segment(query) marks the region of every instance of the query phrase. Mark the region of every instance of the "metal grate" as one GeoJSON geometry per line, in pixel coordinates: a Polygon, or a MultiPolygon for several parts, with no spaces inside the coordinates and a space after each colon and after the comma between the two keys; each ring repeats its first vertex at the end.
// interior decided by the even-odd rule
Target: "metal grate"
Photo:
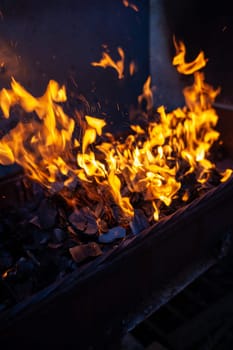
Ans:
{"type": "Polygon", "coordinates": [[[169,350],[229,350],[233,349],[233,254],[231,251],[226,257],[222,259],[172,299],[153,314],[133,329],[130,333],[137,345],[134,344],[132,348],[129,345],[123,349],[141,349],[154,350],[160,349],[169,350]]]}

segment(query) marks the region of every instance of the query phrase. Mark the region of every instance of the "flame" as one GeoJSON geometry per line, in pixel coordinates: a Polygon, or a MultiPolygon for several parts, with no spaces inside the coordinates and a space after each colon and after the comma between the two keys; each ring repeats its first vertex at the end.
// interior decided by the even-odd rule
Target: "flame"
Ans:
{"type": "MultiPolygon", "coordinates": [[[[105,120],[94,116],[87,115],[82,117],[77,111],[73,117],[66,114],[64,108],[67,99],[65,86],[61,86],[54,80],[50,81],[43,96],[35,98],[13,78],[11,82],[11,89],[1,89],[0,94],[0,107],[5,118],[11,118],[12,114],[19,113],[19,107],[24,111],[24,118],[7,134],[0,139],[0,164],[7,165],[16,162],[22,166],[27,176],[40,183],[51,192],[59,192],[71,206],[82,205],[84,198],[90,205],[100,202],[106,207],[118,207],[122,217],[128,222],[134,217],[134,194],[140,195],[140,205],[147,205],[152,212],[153,220],[159,220],[161,207],[169,207],[178,196],[184,203],[189,200],[189,192],[184,184],[191,173],[201,186],[207,182],[215,166],[209,159],[212,145],[219,139],[219,132],[215,129],[218,119],[213,103],[220,90],[205,83],[204,74],[198,71],[207,62],[203,58],[203,54],[199,55],[195,61],[188,64],[184,61],[185,47],[183,43],[177,44],[178,53],[173,61],[180,72],[187,74],[193,72],[194,80],[192,86],[184,88],[185,106],[167,113],[164,106],[158,106],[156,120],[147,121],[145,128],[136,124],[131,126],[132,132],[122,141],[115,139],[111,133],[104,133],[105,120]],[[75,121],[79,118],[82,131],[81,136],[77,137],[75,121]]],[[[138,98],[139,108],[145,99],[148,113],[153,106],[153,96],[151,88],[151,77],[149,76],[144,84],[142,93],[138,98]]],[[[106,53],[102,66],[112,65],[122,75],[122,65],[115,64],[106,53]]],[[[220,174],[222,182],[227,181],[233,170],[229,169],[220,174]]]]}
{"type": "Polygon", "coordinates": [[[143,90],[142,94],[138,96],[138,104],[141,105],[144,99],[146,101],[147,105],[147,110],[150,110],[153,106],[153,93],[151,89],[151,76],[148,76],[147,80],[146,81],[143,86],[143,90]]]}
{"type": "Polygon", "coordinates": [[[220,181],[222,182],[226,182],[230,177],[232,174],[233,170],[231,169],[226,169],[225,171],[221,173],[222,177],[220,181]]]}
{"type": "Polygon", "coordinates": [[[130,76],[133,76],[135,74],[136,70],[136,65],[134,61],[131,61],[129,65],[129,70],[130,76]]]}
{"type": "Polygon", "coordinates": [[[59,102],[64,102],[66,98],[65,86],[59,87],[58,83],[52,80],[49,83],[46,92],[42,97],[36,98],[26,91],[19,83],[12,79],[11,86],[11,90],[2,89],[0,93],[0,105],[5,118],[9,118],[10,114],[10,110],[15,104],[19,105],[28,113],[34,113],[34,118],[24,122],[19,122],[16,127],[12,130],[0,140],[0,162],[4,165],[10,164],[14,162],[21,164],[25,169],[29,176],[47,186],[57,180],[56,174],[64,175],[69,172],[68,160],[70,151],[70,143],[75,125],[74,120],[69,118],[65,113],[59,102]]]}
{"type": "Polygon", "coordinates": [[[204,56],[204,52],[202,50],[195,59],[191,62],[187,63],[185,62],[186,48],[183,42],[181,41],[177,42],[174,36],[173,40],[176,51],[176,55],[173,59],[173,62],[172,62],[174,66],[177,66],[177,71],[180,73],[188,75],[193,73],[202,68],[206,66],[207,60],[204,56]]]}
{"type": "Polygon", "coordinates": [[[117,71],[119,80],[124,78],[124,67],[125,55],[124,50],[120,47],[117,48],[120,58],[119,60],[115,62],[107,52],[103,52],[102,55],[102,59],[98,62],[92,62],[90,65],[104,68],[111,67],[117,71]]]}

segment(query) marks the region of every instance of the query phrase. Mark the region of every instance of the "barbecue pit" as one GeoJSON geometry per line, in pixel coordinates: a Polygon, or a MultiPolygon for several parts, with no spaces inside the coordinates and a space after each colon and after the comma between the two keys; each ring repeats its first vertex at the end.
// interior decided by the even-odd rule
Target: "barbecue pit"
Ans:
{"type": "MultiPolygon", "coordinates": [[[[73,336],[78,333],[77,343],[81,349],[95,349],[108,347],[169,300],[227,253],[231,242],[233,225],[231,212],[232,208],[232,178],[211,188],[202,195],[163,217],[156,223],[149,226],[139,219],[134,225],[142,225],[136,234],[115,242],[100,252],[96,246],[96,242],[83,241],[81,245],[89,242],[87,253],[89,260],[78,261],[78,266],[71,266],[68,273],[38,289],[34,294],[20,300],[2,276],[1,282],[2,290],[11,301],[9,307],[0,312],[1,343],[12,346],[19,342],[27,348],[38,344],[63,348],[73,341],[73,336]]],[[[73,1],[65,5],[60,1],[54,9],[53,4],[45,10],[40,4],[36,12],[25,0],[20,3],[30,15],[27,20],[16,14],[15,7],[4,5],[3,12],[3,30],[5,37],[2,44],[10,60],[4,64],[2,84],[6,82],[12,73],[25,87],[40,93],[45,81],[53,77],[66,82],[69,88],[76,91],[82,86],[82,94],[78,95],[81,106],[83,101],[81,96],[85,95],[95,105],[94,112],[98,111],[98,102],[105,111],[114,111],[111,127],[119,126],[119,115],[123,121],[123,129],[128,130],[129,125],[125,111],[128,106],[141,92],[143,78],[149,73],[148,46],[149,1],[139,5],[139,15],[131,6],[115,5],[102,2],[91,17],[94,22],[97,18],[96,13],[110,12],[109,18],[117,10],[117,16],[129,16],[129,26],[118,33],[112,29],[111,20],[107,21],[112,46],[119,46],[120,40],[124,37],[124,45],[130,48],[126,56],[136,59],[139,70],[132,82],[129,75],[125,84],[116,78],[105,96],[103,89],[110,84],[111,79],[102,80],[103,71],[94,69],[90,64],[97,53],[98,40],[93,41],[96,46],[89,46],[90,52],[86,51],[82,61],[75,64],[76,52],[66,49],[72,45],[63,37],[66,55],[61,52],[59,39],[55,41],[54,47],[46,46],[49,51],[48,56],[44,51],[44,41],[37,41],[38,46],[34,45],[34,39],[39,37],[54,23],[53,29],[47,39],[49,43],[53,42],[60,25],[59,17],[70,23],[64,32],[72,40],[79,32],[79,27],[75,26],[78,13],[83,24],[90,20],[91,1],[78,7],[73,1]],[[13,36],[10,26],[11,22],[15,24],[19,38],[9,46],[8,38],[13,36]],[[20,39],[27,32],[29,41],[20,39]],[[143,42],[137,43],[140,36],[147,38],[143,42]],[[79,75],[80,70],[87,72],[85,76],[79,75]],[[142,48],[146,55],[138,55],[142,48]],[[34,32],[29,32],[28,28],[34,28],[34,32]],[[17,53],[15,61],[11,58],[17,53]],[[87,82],[87,76],[93,77],[87,82]],[[130,94],[123,94],[130,89],[130,94]],[[125,15],[126,10],[131,12],[125,15]]],[[[2,176],[0,184],[2,210],[14,211],[18,207],[23,211],[27,205],[33,205],[38,197],[41,216],[51,209],[48,222],[54,213],[45,200],[45,210],[42,204],[44,194],[42,188],[26,177],[21,168],[14,165],[3,169],[7,173],[2,176]]],[[[228,105],[223,104],[220,98],[215,107],[219,116],[217,127],[220,131],[223,144],[218,167],[231,168],[233,151],[230,131],[232,127],[232,108],[228,105]]],[[[78,57],[80,47],[85,46],[89,33],[85,32],[85,36],[81,36],[77,50],[78,57]]],[[[25,254],[35,265],[41,263],[28,249],[25,254]]],[[[151,18],[157,21],[153,9],[157,2],[151,1],[151,18]]],[[[174,102],[168,107],[175,107],[179,98],[175,93],[174,102]]],[[[150,45],[155,38],[155,34],[151,28],[150,45]]],[[[158,60],[156,53],[151,49],[152,60],[158,60]]],[[[98,23],[100,32],[107,30],[98,23]]],[[[162,86],[161,100],[165,93],[162,86]]],[[[35,226],[39,223],[34,220],[31,224],[35,226]]],[[[56,231],[56,238],[63,233],[56,231]]],[[[10,127],[4,119],[4,127],[10,127]]],[[[126,131],[119,128],[120,135],[126,131]]],[[[161,31],[166,22],[161,22],[161,31]]],[[[169,85],[168,91],[174,88],[169,85]]],[[[71,229],[71,235],[75,236],[71,229]]]]}

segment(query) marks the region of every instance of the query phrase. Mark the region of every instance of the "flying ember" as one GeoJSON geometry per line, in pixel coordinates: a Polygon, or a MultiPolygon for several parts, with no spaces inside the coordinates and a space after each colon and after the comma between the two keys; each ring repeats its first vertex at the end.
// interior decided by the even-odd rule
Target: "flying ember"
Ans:
{"type": "Polygon", "coordinates": [[[139,11],[138,7],[134,4],[130,2],[127,0],[122,0],[123,4],[125,7],[129,7],[133,9],[134,11],[138,12],[139,11]]]}
{"type": "MultiPolygon", "coordinates": [[[[120,223],[126,225],[131,222],[137,208],[144,208],[152,222],[159,220],[162,208],[171,206],[172,202],[177,199],[184,203],[192,199],[188,185],[190,176],[198,189],[203,188],[216,170],[216,166],[210,159],[212,146],[219,141],[219,132],[215,129],[218,119],[213,103],[220,91],[207,84],[200,69],[204,67],[207,61],[202,51],[193,62],[185,62],[185,44],[175,42],[176,54],[172,63],[181,74],[193,74],[193,85],[185,88],[183,92],[186,103],[184,107],[167,112],[163,104],[153,112],[153,94],[151,88],[151,77],[149,76],[144,84],[142,93],[138,98],[138,110],[145,118],[143,125],[131,124],[132,132],[122,141],[115,139],[113,134],[104,132],[106,121],[95,116],[82,115],[77,111],[71,116],[64,109],[67,99],[66,86],[61,86],[54,80],[50,81],[43,96],[36,98],[27,91],[12,77],[11,89],[1,89],[0,94],[0,105],[4,118],[10,118],[23,112],[24,118],[18,120],[18,124],[0,139],[0,164],[5,165],[16,163],[20,165],[28,177],[39,183],[51,193],[59,193],[73,208],[81,208],[84,202],[91,208],[102,202],[106,217],[111,220],[113,207],[118,209],[120,223]],[[146,110],[142,110],[142,101],[146,101],[146,110]]],[[[119,80],[124,77],[124,50],[117,48],[121,59],[115,63],[106,52],[100,62],[93,62],[92,66],[113,67],[118,73],[119,80]]],[[[227,181],[233,170],[227,169],[224,173],[219,172],[219,182],[227,181]]]]}

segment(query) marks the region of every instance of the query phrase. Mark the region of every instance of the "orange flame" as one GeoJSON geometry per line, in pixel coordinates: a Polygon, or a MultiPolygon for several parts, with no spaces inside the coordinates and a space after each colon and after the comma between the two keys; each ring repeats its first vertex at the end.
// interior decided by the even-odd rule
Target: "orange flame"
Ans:
{"type": "Polygon", "coordinates": [[[153,93],[151,89],[151,76],[148,76],[147,80],[146,81],[143,86],[143,90],[142,94],[138,96],[138,101],[139,105],[141,105],[143,100],[145,100],[147,103],[147,110],[150,110],[153,106],[153,93]]]}
{"type": "Polygon", "coordinates": [[[201,69],[202,68],[206,66],[207,60],[204,56],[204,53],[201,51],[196,58],[192,62],[186,63],[185,60],[186,52],[186,48],[183,42],[181,41],[177,42],[174,37],[173,40],[176,51],[176,55],[173,59],[173,62],[172,62],[174,66],[177,66],[177,71],[180,73],[185,74],[187,75],[192,74],[196,71],[201,69]]]}
{"type": "MultiPolygon", "coordinates": [[[[77,192],[73,191],[73,184],[77,183],[82,190],[82,194],[92,203],[104,202],[107,208],[109,203],[113,203],[120,208],[122,215],[128,222],[134,216],[133,195],[137,194],[141,196],[142,200],[150,206],[155,221],[159,219],[161,206],[170,206],[173,200],[180,194],[181,199],[186,203],[189,199],[189,193],[183,186],[183,181],[189,174],[193,173],[200,184],[207,182],[210,175],[215,166],[209,159],[212,145],[219,139],[219,132],[215,130],[218,119],[213,103],[220,89],[214,89],[204,82],[204,74],[197,71],[204,63],[200,63],[198,58],[194,63],[188,64],[183,59],[175,60],[180,72],[194,72],[194,85],[185,88],[183,92],[187,104],[182,108],[178,108],[166,114],[165,106],[160,106],[157,110],[158,117],[155,121],[151,121],[143,128],[137,124],[131,126],[133,133],[128,135],[124,141],[114,139],[114,135],[106,132],[103,143],[96,140],[102,135],[106,124],[105,120],[92,116],[86,115],[82,122],[83,127],[81,140],[75,136],[75,118],[69,116],[64,112],[63,105],[66,100],[66,88],[51,80],[44,95],[38,98],[34,97],[12,78],[11,89],[1,89],[0,94],[0,107],[5,118],[10,118],[11,113],[17,113],[18,109],[14,110],[15,105],[20,106],[27,114],[27,119],[19,122],[10,132],[0,139],[0,164],[7,165],[15,162],[21,165],[28,176],[42,184],[52,192],[57,191],[66,198],[68,203],[77,206],[82,199],[77,192]]],[[[151,77],[149,76],[144,84],[142,93],[138,98],[139,107],[144,99],[147,103],[147,112],[153,107],[153,96],[151,88],[151,77]]],[[[232,175],[232,170],[228,169],[220,174],[222,183],[232,175]]],[[[179,48],[185,53],[184,43],[180,43],[179,48]]]]}
{"type": "Polygon", "coordinates": [[[130,76],[133,76],[135,74],[136,70],[136,65],[134,61],[131,61],[129,65],[129,70],[130,76]]]}
{"type": "Polygon", "coordinates": [[[124,78],[124,65],[125,55],[123,49],[120,47],[118,47],[118,53],[121,59],[115,62],[108,53],[104,52],[102,54],[102,59],[98,62],[92,62],[90,65],[104,68],[111,67],[117,71],[119,80],[124,78]]]}

